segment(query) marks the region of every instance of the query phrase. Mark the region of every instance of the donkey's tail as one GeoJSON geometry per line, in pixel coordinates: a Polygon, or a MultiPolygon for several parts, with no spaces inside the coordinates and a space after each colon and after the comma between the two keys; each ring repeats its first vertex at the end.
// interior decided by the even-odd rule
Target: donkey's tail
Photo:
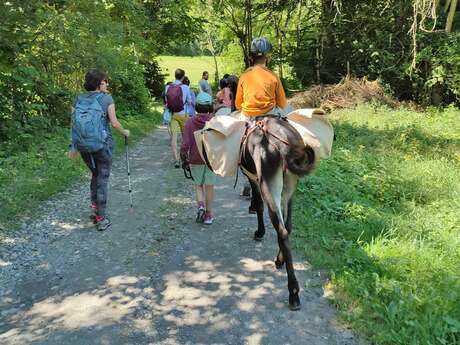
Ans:
{"type": "Polygon", "coordinates": [[[294,145],[296,146],[291,146],[286,156],[287,168],[294,174],[298,176],[303,176],[309,174],[313,169],[315,165],[315,152],[310,146],[306,145],[294,145]]]}

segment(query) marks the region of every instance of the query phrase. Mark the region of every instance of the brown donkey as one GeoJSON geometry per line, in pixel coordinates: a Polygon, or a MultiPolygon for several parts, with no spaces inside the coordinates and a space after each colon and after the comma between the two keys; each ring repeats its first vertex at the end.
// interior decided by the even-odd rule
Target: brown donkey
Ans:
{"type": "Polygon", "coordinates": [[[243,140],[241,163],[242,170],[250,179],[252,190],[252,198],[249,210],[257,213],[258,223],[258,228],[254,235],[254,239],[260,241],[266,232],[263,219],[264,201],[267,205],[270,218],[277,233],[279,250],[275,260],[276,268],[281,269],[286,264],[289,294],[289,305],[291,310],[300,310],[299,285],[295,275],[289,240],[289,235],[292,229],[292,217],[293,195],[296,189],[299,177],[307,174],[313,169],[315,162],[315,154],[312,148],[305,145],[299,133],[284,119],[268,116],[256,118],[253,127],[249,128],[243,140]]]}

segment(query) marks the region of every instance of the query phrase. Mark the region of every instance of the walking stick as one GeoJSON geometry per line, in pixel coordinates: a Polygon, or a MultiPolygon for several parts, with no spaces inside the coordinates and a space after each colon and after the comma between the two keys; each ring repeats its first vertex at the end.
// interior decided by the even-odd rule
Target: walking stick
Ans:
{"type": "Polygon", "coordinates": [[[129,194],[130,200],[130,208],[132,212],[133,206],[132,193],[130,175],[129,154],[128,138],[126,135],[125,138],[125,151],[126,163],[128,179],[129,194]]]}

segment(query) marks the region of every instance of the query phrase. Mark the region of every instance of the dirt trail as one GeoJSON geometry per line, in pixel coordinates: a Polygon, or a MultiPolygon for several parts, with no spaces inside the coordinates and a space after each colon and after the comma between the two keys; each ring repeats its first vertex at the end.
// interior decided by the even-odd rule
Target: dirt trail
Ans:
{"type": "Polygon", "coordinates": [[[115,162],[111,182],[109,210],[113,223],[110,229],[102,233],[94,230],[88,220],[87,199],[87,182],[80,183],[43,206],[40,219],[24,225],[22,229],[3,241],[0,252],[0,344],[7,345],[43,344],[75,345],[98,344],[300,344],[319,345],[328,344],[353,345],[359,343],[348,330],[342,329],[335,324],[335,311],[323,295],[322,278],[307,265],[299,254],[294,256],[301,290],[302,310],[291,312],[287,305],[288,292],[285,271],[276,271],[272,260],[277,251],[276,236],[270,225],[263,243],[253,242],[252,237],[256,222],[256,217],[247,214],[248,201],[238,198],[238,190],[233,189],[233,179],[220,179],[216,188],[216,222],[211,227],[194,223],[194,203],[191,183],[183,178],[182,170],[171,168],[166,129],[160,128],[143,140],[132,150],[131,164],[135,211],[129,214],[124,160],[120,158],[115,162]]]}

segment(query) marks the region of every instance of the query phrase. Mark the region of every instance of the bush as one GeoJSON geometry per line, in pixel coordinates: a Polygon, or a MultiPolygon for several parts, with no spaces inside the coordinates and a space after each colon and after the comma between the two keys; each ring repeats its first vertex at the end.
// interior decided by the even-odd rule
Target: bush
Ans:
{"type": "Polygon", "coordinates": [[[152,60],[150,61],[145,61],[141,63],[144,67],[144,76],[145,84],[150,93],[151,97],[161,97],[162,92],[164,91],[165,77],[166,75],[162,73],[162,71],[157,60],[152,60]]]}

